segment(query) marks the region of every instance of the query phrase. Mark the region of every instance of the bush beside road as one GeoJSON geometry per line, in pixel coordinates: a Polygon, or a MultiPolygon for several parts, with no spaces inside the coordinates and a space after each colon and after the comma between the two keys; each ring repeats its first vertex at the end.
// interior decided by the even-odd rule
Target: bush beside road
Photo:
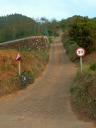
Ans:
{"type": "Polygon", "coordinates": [[[76,76],[74,80],[70,90],[71,94],[71,101],[74,112],[76,112],[76,113],[79,117],[80,118],[86,120],[84,119],[91,120],[95,120],[96,122],[96,62],[95,58],[96,56],[96,52],[88,54],[83,58],[83,71],[81,74],[79,66],[80,65],[79,63],[79,59],[77,55],[76,54],[76,49],[79,47],[76,42],[71,40],[71,38],[66,35],[66,32],[63,36],[62,40],[64,45],[64,47],[66,51],[66,52],[71,60],[78,66],[78,71],[76,76]]]}
{"type": "Polygon", "coordinates": [[[83,68],[83,73],[81,74],[79,70],[77,74],[77,75],[74,81],[73,82],[73,83],[70,90],[71,92],[72,105],[75,107],[75,112],[78,112],[81,118],[87,119],[96,120],[96,63],[94,64],[86,65],[84,69],[83,68]]]}

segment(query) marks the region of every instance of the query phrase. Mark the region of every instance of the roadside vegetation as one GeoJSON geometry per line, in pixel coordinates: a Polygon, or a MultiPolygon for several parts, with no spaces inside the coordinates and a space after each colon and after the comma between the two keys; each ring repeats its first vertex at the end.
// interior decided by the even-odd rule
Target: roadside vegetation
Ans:
{"type": "Polygon", "coordinates": [[[4,50],[0,50],[0,96],[2,96],[6,94],[12,93],[18,90],[26,87],[30,84],[33,83],[36,78],[41,74],[45,67],[48,62],[49,58],[49,49],[43,50],[34,50],[28,51],[26,50],[25,52],[25,49],[21,51],[20,52],[22,58],[21,63],[21,76],[18,75],[18,63],[15,59],[18,53],[18,51],[14,49],[15,50],[11,49],[6,50],[8,49],[4,50]]]}
{"type": "Polygon", "coordinates": [[[72,96],[71,98],[72,102],[72,106],[76,108],[75,110],[74,108],[75,112],[76,112],[80,114],[79,117],[81,117],[82,120],[82,118],[85,119],[96,120],[96,63],[92,64],[90,64],[85,67],[84,68],[82,75],[79,70],[76,76],[75,80],[74,80],[70,90],[71,92],[71,96],[72,96]]]}
{"type": "Polygon", "coordinates": [[[38,19],[38,20],[27,17],[20,14],[11,14],[13,15],[9,15],[1,17],[0,18],[0,43],[7,41],[21,38],[25,37],[32,36],[32,38],[17,41],[16,43],[12,42],[11,43],[7,43],[0,45],[0,96],[2,96],[11,93],[16,92],[16,91],[26,87],[30,84],[34,82],[35,79],[39,76],[40,76],[46,65],[48,63],[49,57],[50,44],[53,42],[55,36],[58,36],[59,24],[54,18],[52,21],[50,21],[45,18],[38,19]],[[15,59],[19,51],[19,54],[20,53],[22,58],[21,63],[21,74],[19,77],[18,72],[18,63],[15,59]]]}
{"type": "Polygon", "coordinates": [[[78,71],[75,80],[74,80],[70,90],[71,94],[71,98],[73,109],[74,111],[78,113],[81,118],[87,119],[96,120],[96,59],[95,61],[96,53],[96,20],[95,18],[91,19],[87,18],[89,17],[74,16],[70,18],[69,18],[66,20],[62,20],[60,23],[61,27],[63,31],[62,40],[63,43],[67,53],[72,61],[79,65],[79,59],[76,54],[76,50],[78,47],[82,47],[85,48],[86,52],[86,54],[84,58],[82,59],[84,60],[83,73],[80,72],[78,68],[78,71]]]}

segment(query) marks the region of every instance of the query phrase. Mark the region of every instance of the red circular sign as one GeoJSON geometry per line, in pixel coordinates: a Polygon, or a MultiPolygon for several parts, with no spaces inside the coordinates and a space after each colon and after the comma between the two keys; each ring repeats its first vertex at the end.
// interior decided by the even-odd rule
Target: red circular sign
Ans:
{"type": "Polygon", "coordinates": [[[81,57],[85,55],[85,49],[80,47],[80,49],[79,47],[76,51],[77,56],[81,57]]]}

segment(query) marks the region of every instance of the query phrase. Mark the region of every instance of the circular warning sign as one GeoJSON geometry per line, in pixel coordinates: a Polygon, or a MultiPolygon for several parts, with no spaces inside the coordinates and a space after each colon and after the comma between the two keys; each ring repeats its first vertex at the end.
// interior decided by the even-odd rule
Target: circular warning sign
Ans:
{"type": "Polygon", "coordinates": [[[80,47],[80,49],[79,47],[76,51],[77,56],[81,57],[85,55],[85,49],[80,47]]]}

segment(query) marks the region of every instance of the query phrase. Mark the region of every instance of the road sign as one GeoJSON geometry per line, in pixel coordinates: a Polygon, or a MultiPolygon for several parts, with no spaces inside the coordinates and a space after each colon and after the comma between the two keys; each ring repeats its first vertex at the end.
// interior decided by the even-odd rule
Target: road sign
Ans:
{"type": "Polygon", "coordinates": [[[16,59],[16,61],[20,61],[21,60],[21,56],[18,52],[16,59]]]}
{"type": "Polygon", "coordinates": [[[77,56],[81,57],[85,55],[85,49],[80,47],[80,49],[79,47],[76,51],[77,56]]]}
{"type": "Polygon", "coordinates": [[[76,51],[77,56],[81,57],[80,58],[80,62],[81,72],[82,74],[83,65],[82,58],[85,54],[85,49],[80,47],[80,49],[79,47],[76,51]]]}
{"type": "Polygon", "coordinates": [[[18,60],[18,71],[20,77],[21,74],[21,56],[18,52],[16,59],[17,62],[18,60]]]}

